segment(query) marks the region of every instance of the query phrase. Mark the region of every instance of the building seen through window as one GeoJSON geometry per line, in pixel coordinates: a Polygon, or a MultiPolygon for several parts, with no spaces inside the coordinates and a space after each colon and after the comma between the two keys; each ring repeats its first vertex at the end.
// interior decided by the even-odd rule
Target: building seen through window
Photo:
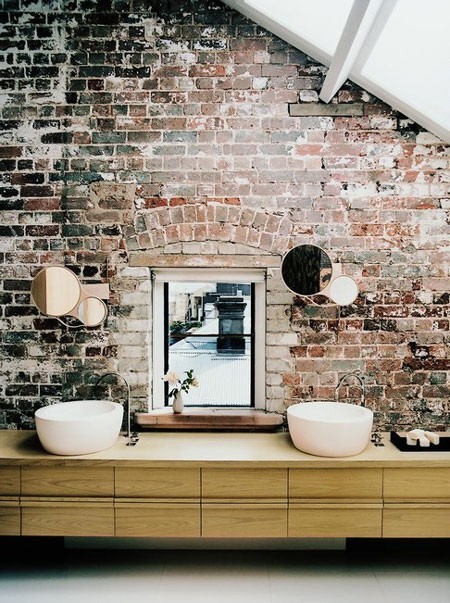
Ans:
{"type": "MultiPolygon", "coordinates": [[[[185,371],[192,369],[199,382],[199,387],[190,389],[188,393],[183,393],[185,406],[252,406],[254,402],[254,323],[253,317],[254,287],[253,283],[197,282],[168,282],[165,286],[166,327],[165,332],[165,369],[178,373],[182,379],[185,375],[185,371]]],[[[166,404],[169,403],[166,389],[166,404]]]]}

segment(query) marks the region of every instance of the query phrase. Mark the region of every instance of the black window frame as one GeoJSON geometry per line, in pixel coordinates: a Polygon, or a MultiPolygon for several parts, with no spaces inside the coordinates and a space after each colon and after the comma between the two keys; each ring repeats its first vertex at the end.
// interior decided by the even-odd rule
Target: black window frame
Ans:
{"type": "MultiPolygon", "coordinates": [[[[236,335],[236,337],[249,337],[251,354],[250,359],[250,403],[239,405],[235,404],[231,405],[220,404],[214,405],[209,404],[197,405],[189,405],[188,408],[210,408],[215,407],[223,409],[255,409],[255,301],[256,297],[255,292],[255,282],[249,282],[251,295],[250,303],[251,307],[251,316],[250,333],[236,335]]],[[[169,339],[170,335],[169,330],[169,289],[170,281],[164,281],[163,286],[164,329],[164,375],[169,369],[169,339]]],[[[164,407],[167,408],[171,406],[168,395],[169,389],[169,385],[166,381],[164,384],[164,407]]],[[[199,335],[191,334],[190,337],[211,337],[211,335],[199,335]]],[[[190,282],[187,278],[185,282],[190,282]]],[[[234,337],[229,335],[227,337],[234,337]]]]}

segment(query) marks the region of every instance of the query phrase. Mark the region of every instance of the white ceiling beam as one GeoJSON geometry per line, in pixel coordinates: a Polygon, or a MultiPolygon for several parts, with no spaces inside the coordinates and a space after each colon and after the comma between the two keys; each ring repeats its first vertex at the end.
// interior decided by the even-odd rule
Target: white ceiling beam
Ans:
{"type": "Polygon", "coordinates": [[[378,40],[396,5],[398,0],[383,0],[381,5],[375,15],[370,28],[365,37],[363,46],[361,48],[353,63],[352,72],[360,72],[373,50],[378,40]]]}
{"type": "Polygon", "coordinates": [[[380,4],[380,0],[354,0],[354,2],[343,30],[320,93],[319,98],[325,102],[329,102],[347,79],[363,45],[370,28],[377,15],[380,4]]]}

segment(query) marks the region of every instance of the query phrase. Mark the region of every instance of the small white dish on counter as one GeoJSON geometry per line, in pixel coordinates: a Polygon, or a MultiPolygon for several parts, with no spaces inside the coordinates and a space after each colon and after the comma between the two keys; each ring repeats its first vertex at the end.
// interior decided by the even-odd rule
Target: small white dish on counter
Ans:
{"type": "Polygon", "coordinates": [[[373,421],[373,412],[366,407],[334,401],[315,401],[291,405],[287,410],[287,416],[289,432],[294,445],[298,449],[309,454],[324,457],[343,457],[356,455],[362,452],[369,444],[373,421]]]}
{"type": "Polygon", "coordinates": [[[101,451],[113,446],[117,440],[121,428],[123,416],[123,405],[106,400],[77,400],[79,401],[64,402],[39,408],[35,413],[35,421],[37,434],[41,444],[48,453],[59,455],[82,455],[101,451]]]}

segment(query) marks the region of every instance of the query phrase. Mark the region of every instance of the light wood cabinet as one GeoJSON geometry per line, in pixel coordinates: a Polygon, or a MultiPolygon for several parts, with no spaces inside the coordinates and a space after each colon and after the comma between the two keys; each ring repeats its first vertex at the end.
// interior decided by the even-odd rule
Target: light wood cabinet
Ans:
{"type": "Polygon", "coordinates": [[[29,536],[114,536],[114,510],[112,501],[107,502],[93,501],[53,500],[47,501],[25,500],[22,504],[22,535],[29,536]]]}
{"type": "Polygon", "coordinates": [[[41,497],[45,496],[62,497],[112,497],[114,493],[114,467],[67,467],[59,466],[28,466],[22,468],[21,491],[22,496],[34,496],[41,497]]]}
{"type": "Polygon", "coordinates": [[[141,468],[135,467],[129,468],[119,467],[115,469],[115,497],[161,499],[165,500],[188,499],[199,499],[200,495],[200,469],[194,468],[141,468]]]}
{"type": "Polygon", "coordinates": [[[281,504],[257,504],[251,503],[229,504],[207,503],[202,506],[202,536],[207,537],[287,537],[287,505],[281,504]]]}
{"type": "Polygon", "coordinates": [[[332,503],[300,504],[292,503],[289,508],[289,516],[288,533],[289,537],[380,537],[382,521],[382,504],[340,504],[332,503]]]}
{"type": "Polygon", "coordinates": [[[288,488],[287,469],[255,468],[203,468],[202,473],[202,536],[207,537],[287,537],[287,494],[288,488]]]}
{"type": "Polygon", "coordinates": [[[245,500],[251,500],[268,502],[272,501],[276,502],[287,501],[287,469],[254,468],[203,468],[202,473],[202,499],[206,501],[228,502],[241,502],[245,500]]]}
{"type": "Polygon", "coordinates": [[[311,469],[289,469],[289,499],[324,499],[341,500],[345,499],[354,500],[382,500],[382,469],[376,468],[311,469]]]}
{"type": "Polygon", "coordinates": [[[0,536],[15,536],[20,535],[21,531],[19,500],[0,500],[0,536]]]}
{"type": "Polygon", "coordinates": [[[0,467],[0,535],[7,536],[11,536],[20,535],[20,467],[0,467]]]}
{"type": "Polygon", "coordinates": [[[0,467],[0,498],[13,496],[18,497],[20,494],[20,467],[0,467]]]}
{"type": "Polygon", "coordinates": [[[115,529],[116,536],[129,537],[135,536],[148,537],[197,537],[201,535],[200,498],[200,468],[142,468],[134,467],[130,468],[118,467],[115,471],[115,529]]]}
{"type": "Polygon", "coordinates": [[[289,505],[288,536],[294,537],[381,537],[382,515],[382,469],[374,468],[354,468],[318,469],[289,469],[289,505]]]}
{"type": "Polygon", "coordinates": [[[385,468],[384,473],[384,498],[385,502],[383,514],[383,537],[413,537],[417,538],[426,537],[450,537],[450,468],[428,468],[385,468]]]}
{"type": "Polygon", "coordinates": [[[388,468],[384,469],[384,481],[383,496],[386,501],[400,500],[410,500],[414,501],[425,500],[433,501],[440,500],[448,500],[450,503],[450,469],[438,467],[413,468],[388,468]]]}
{"type": "Polygon", "coordinates": [[[406,504],[391,504],[387,503],[384,508],[383,515],[383,537],[390,538],[450,538],[450,504],[437,504],[433,503],[423,504],[416,504],[412,503],[406,504]]]}
{"type": "Polygon", "coordinates": [[[116,501],[115,508],[116,536],[127,537],[197,537],[201,535],[200,503],[158,503],[140,502],[134,501],[116,501]]]}
{"type": "Polygon", "coordinates": [[[302,462],[271,465],[262,461],[242,464],[187,463],[175,465],[145,462],[142,467],[136,462],[129,466],[123,462],[67,463],[57,460],[35,465],[27,461],[23,466],[0,466],[0,535],[157,537],[252,538],[312,537],[417,538],[450,537],[450,466],[389,466],[379,467],[334,463],[304,466],[302,462]]]}
{"type": "Polygon", "coordinates": [[[114,536],[114,510],[113,505],[114,483],[114,471],[112,467],[66,467],[62,465],[51,466],[23,467],[21,482],[21,529],[23,535],[50,536],[114,536]]]}

